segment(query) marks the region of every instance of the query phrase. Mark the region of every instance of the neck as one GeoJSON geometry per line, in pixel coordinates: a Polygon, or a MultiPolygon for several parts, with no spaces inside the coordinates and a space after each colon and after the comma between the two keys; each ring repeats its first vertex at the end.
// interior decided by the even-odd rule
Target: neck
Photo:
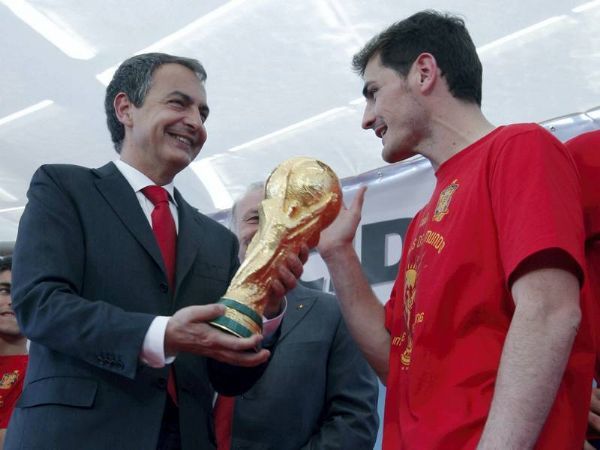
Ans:
{"type": "Polygon", "coordinates": [[[478,106],[474,104],[468,104],[461,101],[455,101],[445,108],[437,108],[431,118],[430,135],[419,146],[419,153],[429,159],[435,170],[447,160],[492,131],[495,127],[485,117],[478,106]]]}
{"type": "Polygon", "coordinates": [[[157,185],[162,186],[172,182],[176,174],[165,171],[160,163],[153,163],[139,158],[138,153],[130,150],[124,146],[120,154],[120,159],[124,162],[133,167],[145,175],[157,185]]]}
{"type": "Polygon", "coordinates": [[[16,355],[20,355],[27,354],[27,338],[21,335],[16,336],[12,336],[0,335],[0,355],[3,356],[16,355]]]}

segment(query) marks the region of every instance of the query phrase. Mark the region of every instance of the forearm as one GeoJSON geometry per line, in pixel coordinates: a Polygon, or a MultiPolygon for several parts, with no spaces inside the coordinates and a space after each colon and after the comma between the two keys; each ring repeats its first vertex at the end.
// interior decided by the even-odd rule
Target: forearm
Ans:
{"type": "Polygon", "coordinates": [[[548,312],[541,306],[533,303],[518,305],[506,338],[498,372],[492,404],[478,449],[524,449],[533,448],[552,406],[566,366],[580,319],[580,312],[578,306],[572,303],[548,312]]]}
{"type": "Polygon", "coordinates": [[[340,308],[350,333],[368,362],[374,370],[384,385],[386,381],[389,367],[390,335],[385,326],[385,312],[383,306],[374,294],[362,270],[359,259],[351,245],[340,247],[328,254],[322,255],[327,266],[340,304],[340,308]]]}

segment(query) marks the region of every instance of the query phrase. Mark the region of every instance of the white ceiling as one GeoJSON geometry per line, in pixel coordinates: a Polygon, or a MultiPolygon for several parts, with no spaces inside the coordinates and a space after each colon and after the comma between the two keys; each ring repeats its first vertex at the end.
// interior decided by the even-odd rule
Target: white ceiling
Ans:
{"type": "Polygon", "coordinates": [[[160,51],[199,58],[208,71],[207,89],[211,115],[207,125],[209,138],[197,161],[176,179],[187,200],[208,214],[228,207],[250,182],[262,179],[283,159],[297,154],[321,158],[344,178],[381,166],[379,140],[359,128],[362,110],[361,81],[350,69],[350,58],[366,40],[389,24],[426,7],[460,14],[465,18],[484,64],[483,110],[493,122],[541,121],[598,108],[600,104],[600,1],[560,0],[431,0],[427,4],[414,0],[234,0],[230,1],[208,0],[0,0],[0,27],[2,31],[0,93],[0,241],[13,241],[23,206],[30,177],[38,166],[45,163],[71,163],[96,167],[115,157],[106,128],[103,110],[104,80],[123,59],[142,51],[160,51]],[[40,109],[20,116],[15,114],[34,106],[40,109]]]}

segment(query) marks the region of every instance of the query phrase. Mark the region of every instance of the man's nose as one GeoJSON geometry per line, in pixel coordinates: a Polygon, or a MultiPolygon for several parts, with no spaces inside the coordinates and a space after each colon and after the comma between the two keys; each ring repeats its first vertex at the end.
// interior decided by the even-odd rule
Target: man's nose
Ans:
{"type": "Polygon", "coordinates": [[[362,121],[361,125],[363,129],[367,130],[373,128],[373,124],[375,123],[375,114],[373,113],[373,109],[371,105],[366,105],[363,114],[362,121]]]}
{"type": "Polygon", "coordinates": [[[186,115],[184,121],[186,125],[195,130],[204,127],[204,125],[201,114],[199,111],[194,108],[191,108],[186,115]]]}

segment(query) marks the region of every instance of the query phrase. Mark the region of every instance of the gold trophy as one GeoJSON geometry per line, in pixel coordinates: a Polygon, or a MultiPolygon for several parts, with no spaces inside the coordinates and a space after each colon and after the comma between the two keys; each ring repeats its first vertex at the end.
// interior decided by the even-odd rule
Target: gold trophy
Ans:
{"type": "Polygon", "coordinates": [[[342,203],[342,197],[339,179],[330,167],[320,161],[305,157],[296,157],[283,162],[270,174],[265,187],[265,198],[259,206],[259,228],[247,249],[246,257],[236,273],[225,295],[217,302],[226,305],[226,313],[209,323],[239,337],[248,337],[262,331],[262,317],[269,289],[278,267],[290,252],[298,252],[302,243],[306,243],[310,249],[318,244],[320,232],[336,218],[342,203]]]}

